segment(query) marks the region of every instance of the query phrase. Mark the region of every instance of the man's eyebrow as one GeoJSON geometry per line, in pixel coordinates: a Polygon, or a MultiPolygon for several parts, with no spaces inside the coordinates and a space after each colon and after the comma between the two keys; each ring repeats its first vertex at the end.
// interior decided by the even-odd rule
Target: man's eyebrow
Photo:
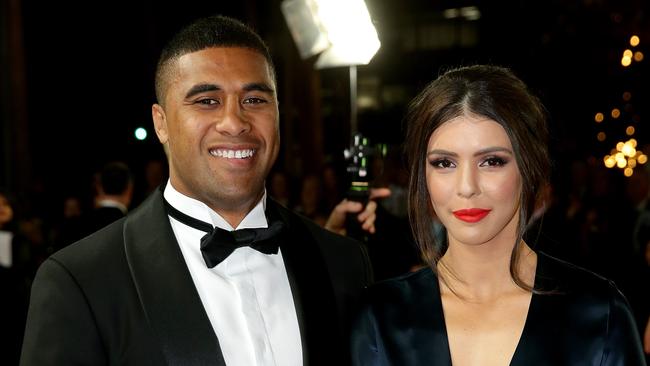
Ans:
{"type": "MultiPolygon", "coordinates": [[[[206,83],[204,84],[198,84],[193,86],[185,95],[185,99],[188,99],[198,94],[206,92],[217,91],[223,90],[221,86],[217,84],[210,84],[206,83]]],[[[255,82],[253,83],[248,83],[243,86],[242,90],[247,92],[250,91],[259,91],[268,93],[275,94],[275,90],[271,86],[266,83],[260,82],[255,82]]]]}
{"type": "Polygon", "coordinates": [[[271,86],[266,83],[261,82],[259,83],[249,83],[244,85],[243,90],[246,91],[258,91],[265,92],[273,94],[275,93],[275,91],[271,86]]]}
{"type": "Polygon", "coordinates": [[[219,85],[213,84],[197,84],[192,87],[185,95],[185,99],[188,99],[198,94],[205,92],[222,90],[222,89],[219,85]]]}

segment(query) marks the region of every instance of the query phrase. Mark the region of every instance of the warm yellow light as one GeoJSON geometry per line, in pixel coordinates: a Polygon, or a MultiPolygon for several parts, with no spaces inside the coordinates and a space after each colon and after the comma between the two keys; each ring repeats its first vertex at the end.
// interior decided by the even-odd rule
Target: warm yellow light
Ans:
{"type": "Polygon", "coordinates": [[[603,121],[604,119],[604,114],[599,112],[597,113],[596,114],[594,118],[595,122],[599,123],[603,121]]]}
{"type": "Polygon", "coordinates": [[[616,150],[620,152],[623,148],[625,144],[622,142],[618,142],[616,146],[616,150]]]}
{"type": "MultiPolygon", "coordinates": [[[[630,143],[635,149],[637,146],[637,140],[633,138],[629,140],[628,139],[628,143],[630,143]]],[[[634,128],[631,126],[630,126],[630,127],[634,128]]]]}
{"type": "Polygon", "coordinates": [[[616,119],[617,118],[619,117],[621,112],[620,111],[618,108],[614,108],[613,110],[612,108],[611,114],[612,118],[616,119]]]}
{"type": "Polygon", "coordinates": [[[635,132],[635,128],[632,126],[628,126],[626,129],[626,134],[629,136],[633,135],[635,132]]]}
{"type": "Polygon", "coordinates": [[[616,162],[617,167],[623,169],[621,168],[625,168],[627,165],[627,160],[625,159],[617,159],[616,162]]]}
{"type": "Polygon", "coordinates": [[[628,159],[628,166],[631,168],[635,168],[636,166],[637,161],[633,158],[629,158],[631,159],[628,159]]]}
{"type": "Polygon", "coordinates": [[[629,167],[628,167],[624,169],[624,175],[627,177],[629,177],[633,175],[633,169],[629,167]]]}
{"type": "Polygon", "coordinates": [[[637,35],[633,35],[630,39],[630,44],[633,48],[634,47],[638,46],[640,42],[640,38],[637,35]]]}
{"type": "Polygon", "coordinates": [[[597,135],[597,140],[601,142],[605,141],[606,138],[606,134],[603,132],[599,132],[597,135]]]}
{"type": "Polygon", "coordinates": [[[630,65],[632,60],[632,58],[630,57],[626,57],[624,56],[621,60],[621,62],[622,66],[626,67],[630,65]]]}
{"type": "Polygon", "coordinates": [[[611,157],[612,156],[607,156],[607,157],[604,161],[605,166],[608,168],[613,168],[616,164],[616,160],[611,157]]]}
{"type": "Polygon", "coordinates": [[[647,155],[643,154],[642,154],[637,158],[637,162],[640,164],[645,164],[647,161],[647,155]]]}
{"type": "Polygon", "coordinates": [[[619,151],[616,149],[611,149],[610,151],[610,155],[614,155],[619,151]]]}
{"type": "Polygon", "coordinates": [[[639,62],[643,60],[644,56],[642,52],[640,51],[638,51],[634,53],[634,61],[639,62]]]}
{"type": "Polygon", "coordinates": [[[631,144],[627,143],[625,143],[623,147],[622,152],[625,156],[631,157],[635,156],[636,152],[636,150],[631,144]]]}
{"type": "Polygon", "coordinates": [[[623,57],[632,58],[633,54],[633,53],[630,49],[626,49],[623,54],[623,57]]]}
{"type": "Polygon", "coordinates": [[[623,97],[622,97],[625,102],[626,100],[626,102],[630,100],[632,96],[630,92],[627,91],[623,93],[623,97]]]}

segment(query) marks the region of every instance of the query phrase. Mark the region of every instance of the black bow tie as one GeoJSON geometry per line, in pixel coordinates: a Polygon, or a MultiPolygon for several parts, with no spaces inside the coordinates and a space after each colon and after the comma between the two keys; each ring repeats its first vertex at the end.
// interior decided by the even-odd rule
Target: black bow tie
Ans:
{"type": "Polygon", "coordinates": [[[194,218],[183,213],[173,207],[165,199],[165,204],[169,215],[184,224],[207,233],[206,235],[201,238],[201,253],[208,268],[213,268],[228,257],[237,248],[248,246],[265,254],[277,254],[279,247],[277,236],[282,232],[284,225],[282,221],[278,220],[271,223],[268,228],[243,229],[230,231],[215,227],[210,224],[194,218]]]}

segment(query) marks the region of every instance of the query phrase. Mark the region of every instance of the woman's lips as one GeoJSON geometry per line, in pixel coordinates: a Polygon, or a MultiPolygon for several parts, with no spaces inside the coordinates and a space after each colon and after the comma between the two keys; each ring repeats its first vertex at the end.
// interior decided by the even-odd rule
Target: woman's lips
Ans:
{"type": "Polygon", "coordinates": [[[468,209],[464,209],[453,211],[454,216],[461,220],[466,222],[473,223],[477,222],[481,220],[490,213],[491,210],[487,209],[473,208],[468,209]]]}

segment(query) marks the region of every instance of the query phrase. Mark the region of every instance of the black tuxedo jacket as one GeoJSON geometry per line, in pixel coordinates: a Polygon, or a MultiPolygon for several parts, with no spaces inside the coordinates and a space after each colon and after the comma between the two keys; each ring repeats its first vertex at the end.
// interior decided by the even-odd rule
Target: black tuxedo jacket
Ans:
{"type": "MultiPolygon", "coordinates": [[[[539,253],[534,287],[546,293],[533,295],[524,328],[510,365],[515,366],[644,366],[645,362],[640,341],[630,309],[624,297],[611,282],[592,273],[546,255],[539,253]]],[[[430,269],[426,269],[387,281],[379,282],[370,288],[368,306],[363,311],[352,338],[352,350],[355,366],[408,366],[412,365],[451,366],[451,359],[437,276],[430,269]]]]}
{"type": "Polygon", "coordinates": [[[82,235],[79,239],[95,232],[116,221],[125,216],[123,212],[118,207],[98,207],[87,213],[85,217],[82,218],[82,235]]]}
{"type": "MultiPolygon", "coordinates": [[[[170,225],[164,206],[162,191],[158,190],[129,215],[94,234],[52,255],[40,268],[34,281],[21,358],[22,365],[224,365],[219,343],[203,307],[170,225]]],[[[281,248],[297,312],[305,365],[345,365],[349,359],[347,327],[357,308],[362,290],[370,280],[369,264],[365,252],[358,243],[326,231],[268,200],[266,210],[276,210],[287,226],[281,248]]]]}

